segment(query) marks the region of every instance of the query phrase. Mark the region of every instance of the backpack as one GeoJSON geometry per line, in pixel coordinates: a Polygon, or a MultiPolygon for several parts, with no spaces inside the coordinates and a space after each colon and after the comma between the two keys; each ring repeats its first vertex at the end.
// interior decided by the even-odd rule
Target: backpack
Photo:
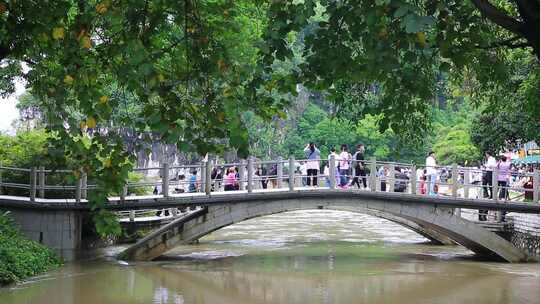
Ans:
{"type": "Polygon", "coordinates": [[[356,152],[353,157],[354,158],[355,168],[357,169],[361,169],[363,168],[363,164],[362,161],[364,160],[363,155],[362,153],[358,152],[356,152]]]}

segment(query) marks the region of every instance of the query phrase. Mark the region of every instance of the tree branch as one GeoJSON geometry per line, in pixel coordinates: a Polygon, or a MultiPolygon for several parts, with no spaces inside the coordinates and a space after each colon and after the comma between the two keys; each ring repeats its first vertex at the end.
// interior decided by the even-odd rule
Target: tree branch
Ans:
{"type": "Polygon", "coordinates": [[[525,22],[525,23],[530,22],[536,22],[540,20],[540,1],[536,0],[515,0],[516,3],[518,7],[518,9],[523,18],[525,22]]]}
{"type": "Polygon", "coordinates": [[[490,3],[489,0],[469,0],[474,4],[484,17],[490,20],[496,24],[517,35],[523,36],[522,29],[522,23],[511,17],[490,3]]]}
{"type": "Polygon", "coordinates": [[[513,44],[495,43],[487,46],[483,46],[477,45],[476,47],[480,49],[491,49],[500,47],[504,47],[512,49],[521,48],[531,47],[533,46],[529,43],[524,42],[524,43],[513,44]]]}
{"type": "Polygon", "coordinates": [[[512,42],[515,42],[521,39],[525,39],[525,38],[518,36],[514,36],[516,37],[510,38],[505,40],[492,43],[484,46],[482,45],[476,45],[477,48],[482,49],[491,49],[500,47],[517,48],[531,47],[532,45],[528,42],[524,42],[515,44],[512,42]]]}

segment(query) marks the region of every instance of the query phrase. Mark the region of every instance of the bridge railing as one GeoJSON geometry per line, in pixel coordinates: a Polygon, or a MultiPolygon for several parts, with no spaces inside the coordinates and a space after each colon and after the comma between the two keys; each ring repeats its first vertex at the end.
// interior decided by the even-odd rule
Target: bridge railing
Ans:
{"type": "MultiPolygon", "coordinates": [[[[315,187],[333,189],[393,192],[415,195],[429,194],[429,179],[426,174],[428,169],[434,169],[438,195],[460,198],[483,198],[495,201],[507,201],[526,200],[539,203],[540,195],[540,171],[530,172],[512,172],[508,185],[499,182],[499,170],[495,167],[486,180],[486,171],[478,168],[451,166],[439,166],[432,168],[403,163],[378,161],[374,158],[360,161],[353,160],[345,166],[333,155],[326,159],[308,159],[280,158],[273,160],[260,160],[252,157],[232,163],[220,163],[213,161],[206,161],[190,165],[170,165],[166,163],[159,167],[138,168],[133,171],[147,175],[157,176],[155,179],[143,179],[137,182],[128,182],[119,196],[124,201],[130,194],[137,193],[134,189],[141,188],[153,192],[149,194],[165,197],[187,193],[210,194],[223,191],[260,191],[265,189],[287,191],[309,187],[315,187]],[[234,178],[227,177],[226,171],[234,167],[234,178]],[[485,198],[485,192],[494,194],[485,198]]],[[[78,202],[87,198],[88,192],[96,190],[97,186],[88,183],[86,175],[77,171],[65,170],[51,170],[43,168],[19,168],[0,166],[0,195],[5,194],[26,197],[33,201],[37,198],[44,198],[51,193],[55,193],[62,198],[72,199],[78,202]]]]}
{"type": "Polygon", "coordinates": [[[78,201],[86,198],[87,189],[89,188],[86,184],[86,176],[83,172],[77,175],[77,171],[63,170],[53,170],[42,168],[20,168],[4,166],[0,166],[0,195],[6,195],[18,197],[26,197],[33,201],[37,198],[44,198],[48,195],[52,195],[59,198],[78,199],[78,201]]]}

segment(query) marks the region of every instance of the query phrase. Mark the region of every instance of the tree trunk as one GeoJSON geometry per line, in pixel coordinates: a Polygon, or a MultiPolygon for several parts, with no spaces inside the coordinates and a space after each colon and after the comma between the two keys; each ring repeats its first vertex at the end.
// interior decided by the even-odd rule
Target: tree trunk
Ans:
{"type": "Polygon", "coordinates": [[[503,11],[497,7],[491,4],[489,0],[470,0],[485,18],[516,35],[517,37],[521,37],[527,40],[527,44],[518,44],[514,45],[510,44],[501,44],[512,48],[529,46],[533,48],[533,52],[540,61],[540,0],[515,0],[521,18],[517,19],[508,15],[503,11]]]}
{"type": "Polygon", "coordinates": [[[533,52],[537,57],[540,61],[540,0],[516,0],[516,3],[521,16],[523,20],[523,25],[521,31],[533,49],[533,52]]]}

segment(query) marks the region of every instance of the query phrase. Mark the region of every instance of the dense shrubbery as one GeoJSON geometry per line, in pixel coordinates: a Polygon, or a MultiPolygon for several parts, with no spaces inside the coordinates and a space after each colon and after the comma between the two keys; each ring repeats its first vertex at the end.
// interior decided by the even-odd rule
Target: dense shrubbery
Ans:
{"type": "Polygon", "coordinates": [[[60,265],[60,261],[53,251],[39,244],[24,237],[14,226],[7,212],[0,212],[0,285],[4,285],[16,282],[20,280],[52,269],[60,265]]]}

